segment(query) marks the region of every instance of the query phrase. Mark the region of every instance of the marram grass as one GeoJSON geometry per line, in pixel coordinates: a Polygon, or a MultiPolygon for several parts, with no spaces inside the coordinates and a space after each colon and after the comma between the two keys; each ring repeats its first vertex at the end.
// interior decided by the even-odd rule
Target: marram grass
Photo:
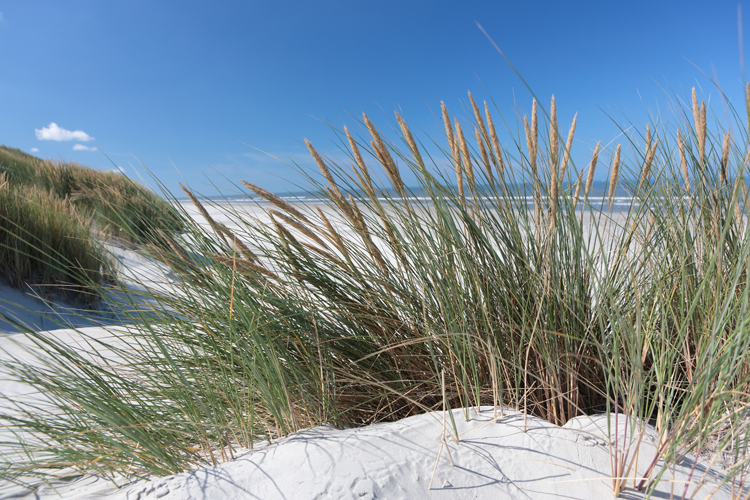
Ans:
{"type": "Polygon", "coordinates": [[[34,285],[41,295],[49,296],[53,293],[88,303],[94,303],[98,298],[97,294],[88,293],[88,283],[98,283],[105,277],[107,268],[103,251],[94,241],[87,228],[86,216],[77,211],[67,200],[61,199],[42,189],[35,187],[23,189],[10,185],[5,174],[0,172],[0,279],[17,288],[27,284],[34,285]]]}
{"type": "MultiPolygon", "coordinates": [[[[351,161],[339,165],[306,143],[323,179],[309,175],[310,190],[327,197],[323,207],[292,205],[250,182],[243,185],[267,201],[267,217],[258,219],[226,207],[231,224],[189,222],[190,243],[162,232],[151,251],[180,277],[175,294],[153,293],[154,307],[132,316],[133,332],[118,339],[116,363],[65,348],[43,333],[30,333],[47,357],[42,369],[15,361],[3,364],[4,373],[41,388],[51,399],[44,408],[23,406],[5,414],[6,429],[24,437],[4,444],[9,451],[2,478],[23,483],[90,472],[164,475],[232,457],[233,449],[318,424],[361,425],[447,407],[510,406],[561,425],[575,416],[608,411],[654,424],[660,436],[660,455],[637,488],[649,494],[665,470],[686,453],[708,454],[740,490],[746,482],[750,324],[748,287],[750,248],[745,180],[749,147],[746,123],[738,119],[732,136],[708,128],[705,106],[694,96],[689,110],[675,105],[673,123],[664,120],[641,136],[629,129],[622,144],[595,148],[589,164],[574,166],[569,155],[577,119],[566,129],[559,125],[553,100],[549,123],[540,123],[537,102],[510,150],[501,146],[486,102],[484,117],[471,96],[472,116],[459,120],[442,105],[446,144],[420,142],[398,114],[400,137],[387,138],[363,115],[360,137],[346,129],[336,132],[351,161]],[[592,190],[593,173],[608,168],[607,192],[596,198],[592,190]],[[619,186],[634,198],[626,210],[615,210],[610,202],[619,186]],[[407,170],[418,179],[419,199],[403,182],[407,170]]],[[[613,450],[613,492],[618,495],[638,453],[617,443],[613,450]]],[[[201,213],[206,213],[198,196],[189,194],[201,213]]]]}
{"type": "Polygon", "coordinates": [[[0,173],[5,173],[8,185],[23,188],[38,188],[60,199],[67,199],[79,212],[88,216],[94,224],[94,229],[106,235],[117,236],[139,241],[148,236],[154,238],[155,230],[175,231],[180,230],[180,222],[172,208],[157,195],[118,172],[97,170],[72,162],[42,160],[17,149],[0,146],[0,173]]]}
{"type": "Polygon", "coordinates": [[[42,160],[17,149],[0,146],[0,280],[16,287],[31,285],[43,296],[60,295],[91,305],[99,300],[99,294],[88,284],[97,283],[112,273],[99,242],[99,238],[120,237],[133,241],[156,240],[160,230],[170,232],[181,229],[178,216],[163,199],[119,173],[100,171],[74,163],[42,160]]]}

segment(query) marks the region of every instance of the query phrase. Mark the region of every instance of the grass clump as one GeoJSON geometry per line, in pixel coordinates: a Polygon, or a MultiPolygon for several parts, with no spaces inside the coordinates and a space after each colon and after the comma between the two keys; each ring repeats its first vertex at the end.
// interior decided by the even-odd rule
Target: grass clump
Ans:
{"type": "Polygon", "coordinates": [[[0,263],[0,276],[12,286],[20,287],[25,283],[46,285],[39,291],[44,295],[55,293],[71,298],[81,299],[91,304],[96,298],[87,292],[89,283],[99,283],[103,277],[102,264],[105,260],[102,251],[93,241],[79,212],[67,201],[37,187],[23,189],[10,187],[3,172],[0,176],[0,263]]]}
{"type": "Polygon", "coordinates": [[[60,199],[67,199],[82,213],[91,218],[96,232],[128,239],[132,241],[142,241],[148,237],[153,237],[157,229],[170,232],[180,230],[181,223],[173,208],[157,195],[118,172],[97,170],[72,162],[41,160],[18,149],[0,146],[0,172],[5,172],[7,180],[11,186],[35,187],[49,192],[60,199]]]}
{"type": "Polygon", "coordinates": [[[0,266],[0,278],[17,288],[26,283],[42,286],[37,288],[43,296],[59,295],[93,305],[100,296],[88,284],[100,282],[108,273],[105,255],[96,240],[100,238],[119,237],[134,241],[153,240],[157,230],[173,232],[181,227],[176,213],[164,200],[119,173],[98,171],[78,164],[42,160],[16,149],[0,146],[0,266]]]}
{"type": "MultiPolygon", "coordinates": [[[[238,208],[226,208],[227,225],[213,220],[198,198],[187,191],[208,224],[189,223],[190,244],[159,232],[163,245],[150,248],[181,277],[171,294],[153,292],[155,307],[142,315],[132,315],[133,331],[118,340],[118,364],[93,350],[84,357],[40,333],[34,335],[49,360],[42,370],[6,363],[5,372],[44,390],[53,409],[41,416],[28,406],[4,417],[12,428],[44,438],[20,440],[15,449],[30,459],[10,464],[0,474],[16,482],[29,473],[43,479],[59,473],[61,462],[77,471],[168,474],[231,456],[233,446],[250,446],[259,437],[270,439],[314,424],[361,425],[443,407],[510,406],[561,425],[576,416],[610,411],[654,423],[660,436],[659,455],[638,487],[649,494],[667,468],[689,452],[725,458],[726,479],[743,483],[748,460],[745,433],[750,382],[748,193],[745,184],[748,152],[747,127],[738,119],[740,138],[709,130],[705,110],[693,93],[692,107],[674,102],[674,124],[664,119],[640,134],[629,128],[624,143],[603,149],[598,143],[587,166],[574,165],[569,155],[577,120],[561,128],[553,99],[546,122],[540,120],[536,101],[511,149],[502,148],[487,104],[483,113],[470,96],[471,116],[460,120],[442,106],[446,145],[420,143],[398,114],[399,141],[389,140],[363,115],[361,138],[344,129],[336,133],[351,165],[336,164],[306,143],[322,178],[308,176],[312,191],[326,198],[320,206],[295,206],[248,181],[243,186],[266,201],[263,216],[251,217],[238,208]],[[595,169],[609,169],[605,192],[596,194],[591,183],[595,169]],[[417,176],[417,188],[404,185],[403,169],[417,176]],[[623,208],[613,203],[616,193],[625,192],[630,202],[623,208]]],[[[614,450],[613,491],[618,495],[636,452],[614,450]]]]}

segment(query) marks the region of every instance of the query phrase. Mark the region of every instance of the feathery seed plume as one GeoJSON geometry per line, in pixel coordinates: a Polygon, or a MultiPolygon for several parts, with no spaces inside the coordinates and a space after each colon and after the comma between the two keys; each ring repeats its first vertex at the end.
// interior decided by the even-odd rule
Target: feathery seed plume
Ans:
{"type": "Polygon", "coordinates": [[[608,202],[611,206],[611,202],[616,190],[619,171],[621,149],[621,145],[618,144],[615,154],[612,166],[608,197],[608,202]]]}
{"type": "Polygon", "coordinates": [[[475,127],[475,133],[476,139],[480,149],[480,153],[486,170],[491,187],[494,189],[495,186],[494,179],[492,172],[492,169],[488,154],[481,136],[481,133],[479,129],[475,127]]]}
{"type": "Polygon", "coordinates": [[[550,166],[550,177],[549,182],[550,186],[549,193],[550,227],[550,232],[554,226],[556,215],[558,184],[558,171],[559,149],[559,140],[557,126],[557,115],[554,94],[551,99],[550,116],[550,166]]]}
{"type": "Polygon", "coordinates": [[[697,98],[695,87],[693,87],[691,91],[692,95],[692,110],[696,135],[698,138],[700,127],[700,110],[697,98]]]}
{"type": "Polygon", "coordinates": [[[379,162],[383,165],[388,176],[400,196],[405,197],[405,192],[403,184],[397,170],[394,172],[387,157],[387,151],[385,154],[374,140],[371,140],[371,145],[379,162]]]}
{"type": "Polygon", "coordinates": [[[531,131],[533,142],[533,150],[531,150],[529,154],[533,156],[533,160],[534,170],[536,170],[536,162],[538,151],[538,122],[537,103],[534,97],[532,105],[532,114],[531,131]]]}
{"type": "Polygon", "coordinates": [[[650,124],[647,124],[646,131],[646,144],[647,150],[649,150],[651,145],[652,137],[651,135],[650,124]]]}
{"type": "Polygon", "coordinates": [[[212,228],[227,245],[229,244],[217,224],[198,200],[191,191],[187,189],[184,185],[180,184],[179,185],[186,194],[191,201],[196,207],[204,218],[209,224],[212,228]]]}
{"type": "MultiPolygon", "coordinates": [[[[554,94],[551,99],[550,114],[549,146],[550,148],[550,173],[554,172],[556,174],[559,157],[559,140],[557,126],[557,116],[555,99],[554,94]]],[[[550,183],[553,182],[551,178],[550,183]]]]}
{"type": "Polygon", "coordinates": [[[417,163],[423,169],[423,161],[415,140],[409,128],[406,123],[400,115],[396,112],[396,117],[401,129],[403,135],[412,152],[417,163]]]}
{"type": "Polygon", "coordinates": [[[309,224],[310,222],[304,215],[290,204],[276,195],[256,185],[243,180],[242,182],[249,190],[253,191],[256,195],[260,196],[283,210],[291,214],[300,220],[309,224]]]}
{"type": "Polygon", "coordinates": [[[470,92],[467,93],[469,97],[478,127],[481,132],[481,136],[486,142],[489,148],[489,137],[483,120],[480,112],[470,92]]]}
{"type": "Polygon", "coordinates": [[[290,217],[280,212],[273,210],[271,210],[268,212],[274,216],[279,218],[297,230],[323,247],[329,250],[329,247],[314,233],[308,228],[298,222],[290,217]]]}
{"type": "Polygon", "coordinates": [[[528,120],[526,116],[524,116],[524,129],[525,133],[530,165],[532,166],[532,172],[536,173],[535,172],[535,166],[532,160],[532,150],[534,149],[534,145],[528,120]]]}
{"type": "Polygon", "coordinates": [[[528,121],[527,117],[524,117],[524,125],[530,165],[534,181],[535,189],[535,197],[538,199],[540,195],[539,190],[539,182],[536,164],[536,145],[533,134],[528,121]]]}
{"type": "Polygon", "coordinates": [[[325,225],[329,235],[334,244],[342,254],[348,257],[348,252],[345,245],[343,240],[339,234],[335,229],[320,207],[316,207],[319,214],[325,225]]]}
{"type": "Polygon", "coordinates": [[[645,182],[648,177],[650,170],[655,154],[655,152],[659,142],[657,138],[652,147],[648,150],[641,176],[638,186],[637,191],[640,191],[641,187],[645,182]]]}
{"type": "Polygon", "coordinates": [[[486,101],[484,101],[485,110],[485,114],[494,151],[494,156],[491,148],[490,154],[497,163],[498,172],[501,179],[504,175],[504,165],[502,155],[502,151],[490,112],[486,101]]]}
{"type": "Polygon", "coordinates": [[[449,116],[445,104],[441,101],[442,116],[451,153],[453,157],[454,164],[457,180],[458,189],[462,202],[465,202],[463,183],[463,169],[461,161],[461,156],[460,149],[455,138],[449,116]]]}
{"type": "Polygon", "coordinates": [[[460,150],[457,145],[454,149],[454,157],[455,169],[459,194],[461,200],[465,205],[465,195],[463,183],[463,169],[461,161],[461,155],[460,150]]]}
{"type": "Polygon", "coordinates": [[[248,260],[253,261],[258,261],[258,258],[227,226],[221,223],[216,223],[222,233],[229,239],[234,247],[238,250],[241,255],[245,256],[248,260]]]}
{"type": "Polygon", "coordinates": [[[468,182],[471,189],[474,189],[475,185],[475,181],[473,173],[473,167],[469,150],[460,124],[457,119],[455,121],[456,133],[463,158],[468,182]]]}
{"type": "Polygon", "coordinates": [[[571,125],[567,139],[559,178],[562,181],[564,177],[568,161],[569,161],[571,149],[577,122],[577,112],[574,116],[573,121],[571,125]]]}
{"type": "Polygon", "coordinates": [[[701,105],[700,124],[701,129],[699,139],[699,150],[700,162],[702,166],[705,161],[705,148],[707,128],[706,111],[705,101],[701,101],[701,105]]]}
{"type": "Polygon", "coordinates": [[[458,165],[460,165],[460,154],[453,131],[449,116],[445,105],[443,101],[441,101],[442,116],[446,132],[446,134],[449,146],[455,165],[459,168],[458,165]]]}
{"type": "Polygon", "coordinates": [[[690,185],[688,169],[687,160],[685,154],[684,147],[684,143],[680,132],[678,129],[677,133],[678,145],[678,149],[680,158],[681,168],[684,179],[685,190],[688,192],[690,191],[690,185]]]}
{"type": "Polygon", "coordinates": [[[289,243],[290,242],[297,246],[301,246],[297,240],[293,237],[291,233],[276,220],[273,214],[269,214],[272,222],[276,230],[280,237],[280,241],[283,247],[289,252],[291,249],[289,243]]]}
{"type": "Polygon", "coordinates": [[[331,191],[334,193],[336,198],[343,198],[343,196],[337,185],[333,176],[325,163],[322,158],[310,142],[309,140],[305,139],[305,142],[310,152],[319,168],[321,172],[329,183],[331,191]]]}
{"type": "Polygon", "coordinates": [[[538,135],[537,106],[536,101],[537,100],[533,99],[531,128],[526,117],[524,117],[524,122],[529,160],[534,182],[534,191],[535,221],[538,228],[541,216],[541,190],[536,161],[537,157],[538,135]]]}
{"type": "Polygon", "coordinates": [[[598,161],[598,157],[600,149],[601,142],[597,142],[589,167],[588,172],[584,194],[584,198],[588,198],[593,182],[595,169],[598,161]]]}
{"type": "Polygon", "coordinates": [[[352,195],[350,193],[349,198],[350,205],[352,208],[352,213],[353,221],[356,221],[355,226],[366,245],[372,257],[376,261],[383,272],[388,273],[386,264],[380,252],[374,244],[370,236],[370,232],[360,211],[352,195]]]}
{"type": "Polygon", "coordinates": [[[365,182],[365,188],[368,190],[372,190],[372,182],[367,168],[363,158],[359,149],[356,142],[351,135],[347,127],[345,125],[344,130],[347,137],[348,141],[356,162],[363,177],[365,182]]]}
{"type": "Polygon", "coordinates": [[[352,163],[352,168],[353,172],[357,178],[359,185],[363,187],[366,193],[372,198],[375,196],[374,192],[371,186],[368,185],[366,181],[362,176],[356,166],[352,163]]]}
{"type": "MultiPolygon", "coordinates": [[[[742,210],[740,210],[740,201],[738,196],[737,200],[734,204],[734,217],[738,225],[742,224],[742,210]]],[[[741,177],[737,175],[737,180],[734,181],[734,192],[739,194],[740,188],[740,181],[741,177]]]]}
{"type": "Polygon", "coordinates": [[[363,118],[376,146],[376,152],[379,152],[378,156],[386,171],[400,195],[405,197],[405,189],[397,166],[376,128],[365,114],[363,112],[363,118]]]}

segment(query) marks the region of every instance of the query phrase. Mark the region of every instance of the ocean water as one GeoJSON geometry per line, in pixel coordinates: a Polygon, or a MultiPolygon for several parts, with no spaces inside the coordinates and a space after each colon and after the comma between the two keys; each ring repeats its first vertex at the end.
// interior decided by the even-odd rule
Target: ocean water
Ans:
{"type": "MultiPolygon", "coordinates": [[[[305,191],[297,191],[295,192],[277,192],[276,195],[290,203],[316,204],[329,202],[329,198],[323,192],[305,191]]],[[[512,186],[513,195],[497,197],[491,196],[480,197],[481,201],[491,204],[511,198],[516,200],[525,199],[529,207],[533,207],[533,186],[512,186]]],[[[211,196],[206,199],[210,202],[238,204],[251,203],[267,203],[264,198],[253,195],[239,195],[235,193],[211,196]]],[[[618,186],[611,201],[612,209],[616,211],[622,211],[630,209],[637,202],[628,189],[623,186],[618,186]]],[[[601,210],[608,210],[607,197],[608,185],[604,182],[594,182],[589,197],[589,202],[592,207],[601,210]]],[[[406,189],[409,193],[408,200],[415,202],[430,205],[431,199],[421,187],[411,187],[406,189]]],[[[386,191],[379,200],[397,202],[404,200],[393,188],[386,191]]],[[[467,188],[466,193],[467,200],[474,201],[467,188]]],[[[189,203],[191,202],[186,198],[178,198],[179,202],[189,203]]],[[[350,191],[356,197],[364,193],[356,191],[350,191]]],[[[587,210],[583,203],[579,202],[578,208],[587,210]]],[[[570,186],[564,185],[563,189],[568,189],[570,186]]],[[[342,190],[346,195],[348,191],[342,190]]]]}

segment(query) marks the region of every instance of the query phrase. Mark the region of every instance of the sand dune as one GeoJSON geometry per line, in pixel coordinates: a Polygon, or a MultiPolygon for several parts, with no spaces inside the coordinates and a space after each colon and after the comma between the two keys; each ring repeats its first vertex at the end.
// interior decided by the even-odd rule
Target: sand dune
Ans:
{"type": "MultiPolygon", "coordinates": [[[[451,429],[450,418],[446,419],[446,440],[443,446],[444,421],[442,412],[418,415],[395,422],[342,430],[327,426],[304,430],[249,451],[235,450],[236,458],[223,464],[164,478],[122,484],[120,490],[108,480],[89,476],[71,483],[46,486],[29,498],[48,500],[61,497],[67,500],[109,498],[121,500],[292,499],[578,499],[598,500],[613,497],[612,462],[616,436],[620,452],[627,451],[625,485],[619,498],[642,498],[643,494],[632,487],[647,471],[656,451],[656,434],[651,427],[640,427],[620,416],[616,434],[614,416],[578,417],[559,427],[534,417],[524,420],[523,415],[506,408],[504,416],[496,416],[493,408],[484,406],[479,413],[469,408],[467,422],[463,410],[454,410],[453,415],[459,434],[457,443],[451,429]]],[[[732,499],[730,486],[717,487],[722,476],[698,463],[687,457],[672,471],[666,471],[652,498],[682,498],[686,482],[691,479],[685,498],[732,499]]]]}

